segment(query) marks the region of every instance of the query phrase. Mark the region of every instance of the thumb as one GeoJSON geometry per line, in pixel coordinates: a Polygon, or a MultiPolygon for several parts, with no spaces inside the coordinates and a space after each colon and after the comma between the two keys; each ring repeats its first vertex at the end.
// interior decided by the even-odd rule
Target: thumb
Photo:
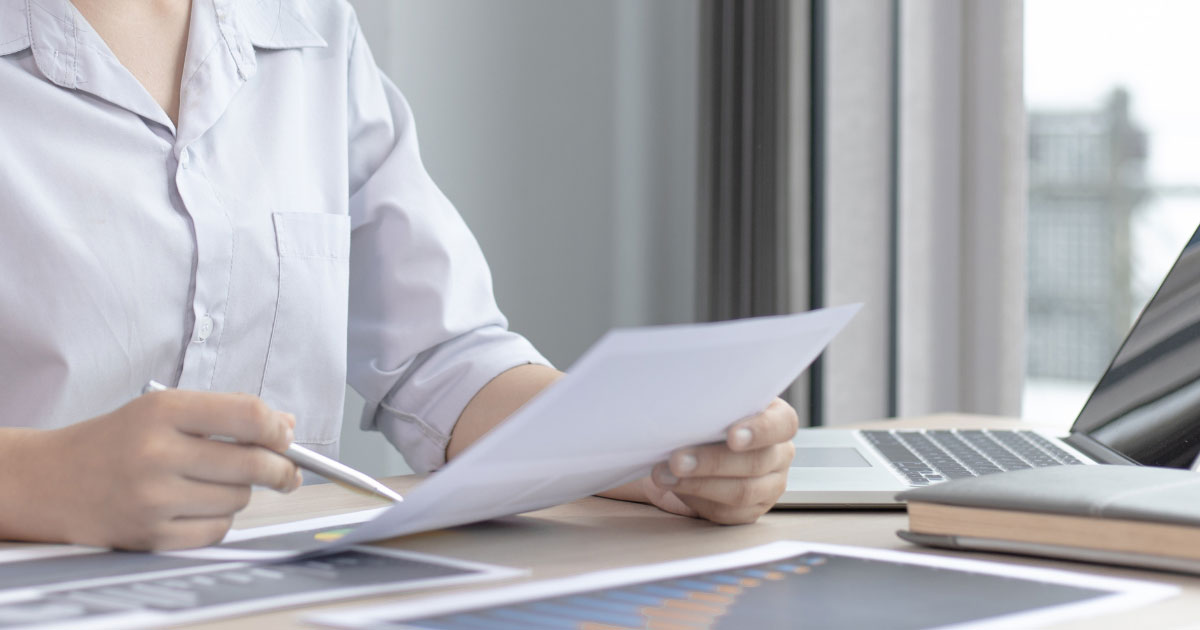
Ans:
{"type": "Polygon", "coordinates": [[[699,517],[698,512],[689,506],[672,491],[661,488],[652,481],[651,477],[647,476],[642,480],[643,490],[650,503],[662,510],[671,513],[689,517],[699,517]]]}

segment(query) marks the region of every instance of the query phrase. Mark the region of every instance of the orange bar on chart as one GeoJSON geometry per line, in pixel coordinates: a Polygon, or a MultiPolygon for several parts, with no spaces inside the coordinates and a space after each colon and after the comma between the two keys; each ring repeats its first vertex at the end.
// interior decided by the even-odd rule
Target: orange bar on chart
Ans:
{"type": "Polygon", "coordinates": [[[674,599],[669,599],[663,601],[663,606],[672,608],[676,608],[695,611],[711,616],[718,616],[724,612],[724,608],[693,601],[674,599]]]}

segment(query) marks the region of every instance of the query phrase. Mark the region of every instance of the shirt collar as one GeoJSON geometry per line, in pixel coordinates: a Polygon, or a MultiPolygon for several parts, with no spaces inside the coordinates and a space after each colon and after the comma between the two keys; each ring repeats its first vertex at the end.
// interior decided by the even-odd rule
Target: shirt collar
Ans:
{"type": "MultiPolygon", "coordinates": [[[[313,19],[308,10],[307,3],[294,0],[236,0],[232,3],[237,5],[246,32],[253,46],[264,49],[281,49],[311,47],[326,47],[327,43],[318,33],[313,24],[313,19]]],[[[229,0],[225,0],[226,4],[230,4],[229,0]]]]}
{"type": "Polygon", "coordinates": [[[326,41],[316,32],[303,0],[193,0],[189,40],[181,88],[182,106],[188,108],[190,116],[181,116],[179,130],[111,52],[69,0],[0,0],[0,56],[30,49],[39,71],[50,81],[65,88],[82,90],[155,121],[176,132],[181,147],[198,137],[218,119],[239,87],[257,73],[256,48],[276,50],[305,47],[326,47],[326,41]]]}
{"type": "MultiPolygon", "coordinates": [[[[194,18],[199,4],[210,2],[216,17],[217,30],[224,39],[236,63],[239,75],[244,79],[250,78],[256,71],[256,59],[255,48],[278,50],[309,47],[326,47],[327,43],[316,31],[303,3],[296,0],[194,0],[193,13],[194,18]]],[[[201,11],[201,17],[208,17],[201,11]]],[[[192,34],[197,32],[193,27],[192,34]]]]}
{"type": "MultiPolygon", "coordinates": [[[[220,33],[226,40],[241,73],[245,76],[254,73],[254,47],[275,50],[308,47],[326,47],[327,43],[318,33],[305,4],[296,0],[193,0],[197,3],[209,2],[214,5],[220,33]]],[[[37,42],[52,52],[43,71],[53,81],[68,87],[75,87],[80,80],[73,73],[80,34],[80,26],[77,13],[67,0],[0,0],[0,57],[30,48],[37,42]]]]}
{"type": "Polygon", "coordinates": [[[303,0],[193,0],[187,56],[185,60],[181,85],[181,111],[176,138],[176,150],[180,151],[204,133],[219,120],[239,89],[257,73],[257,48],[280,49],[327,45],[316,32],[307,16],[300,11],[303,0]]]}

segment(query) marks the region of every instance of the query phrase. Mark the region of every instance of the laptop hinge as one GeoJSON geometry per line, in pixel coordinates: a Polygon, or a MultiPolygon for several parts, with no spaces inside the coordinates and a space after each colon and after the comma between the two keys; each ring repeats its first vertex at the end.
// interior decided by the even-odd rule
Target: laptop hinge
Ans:
{"type": "Polygon", "coordinates": [[[1063,440],[1069,444],[1098,462],[1106,464],[1133,465],[1141,465],[1137,461],[1115,451],[1085,434],[1073,433],[1063,440]]]}

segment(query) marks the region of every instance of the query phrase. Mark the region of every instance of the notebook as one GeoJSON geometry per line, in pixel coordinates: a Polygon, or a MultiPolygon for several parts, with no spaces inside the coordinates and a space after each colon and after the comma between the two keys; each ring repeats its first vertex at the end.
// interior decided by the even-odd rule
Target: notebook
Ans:
{"type": "Polygon", "coordinates": [[[1200,452],[1200,232],[1196,231],[1127,335],[1066,436],[1039,431],[939,431],[901,430],[881,431],[816,429],[800,431],[794,440],[797,451],[779,507],[900,507],[896,492],[956,478],[1043,466],[1112,464],[1191,468],[1200,452]]]}

